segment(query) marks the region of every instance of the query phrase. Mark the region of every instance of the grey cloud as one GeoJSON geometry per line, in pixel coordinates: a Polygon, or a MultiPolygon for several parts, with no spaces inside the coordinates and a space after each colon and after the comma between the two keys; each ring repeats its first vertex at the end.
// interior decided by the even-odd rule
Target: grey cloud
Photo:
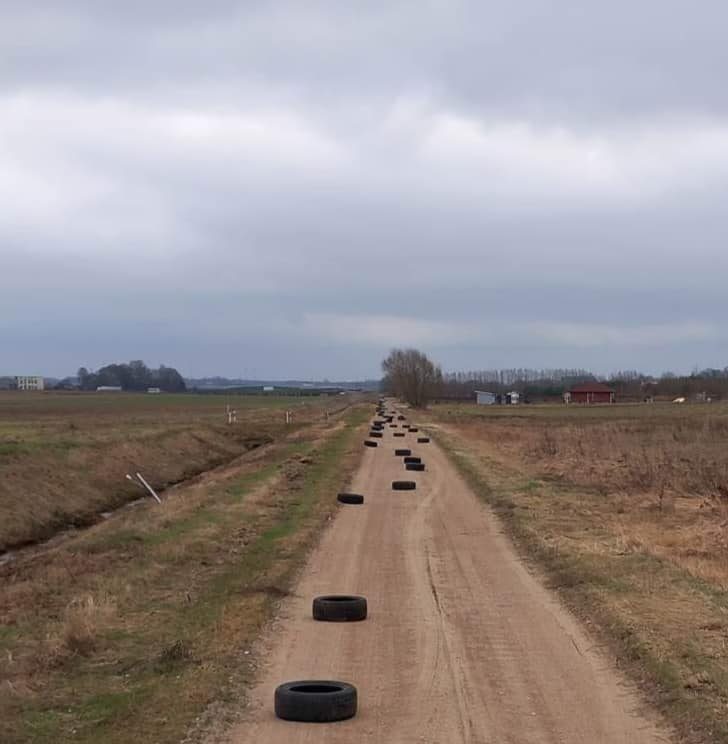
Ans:
{"type": "Polygon", "coordinates": [[[718,73],[726,64],[722,34],[728,14],[722,3],[643,2],[553,4],[544,0],[497,7],[475,2],[316,3],[48,2],[0,7],[0,200],[0,337],[4,372],[28,367],[56,375],[128,356],[175,364],[188,374],[234,374],[359,376],[376,374],[380,357],[392,343],[418,342],[449,367],[569,365],[690,369],[694,364],[725,365],[723,288],[728,271],[726,196],[728,185],[726,94],[718,73]]]}
{"type": "Polygon", "coordinates": [[[723,34],[728,11],[720,0],[705,0],[698,10],[687,0],[659,0],[569,3],[556,7],[548,0],[534,0],[508,5],[443,1],[370,2],[353,5],[333,2],[167,2],[52,2],[48,0],[4,9],[5,84],[12,86],[41,82],[98,90],[108,83],[138,94],[140,86],[154,90],[200,85],[215,91],[215,80],[231,85],[267,80],[329,100],[337,96],[349,97],[352,91],[376,101],[401,89],[433,91],[466,107],[511,114],[515,109],[533,116],[550,111],[573,117],[593,110],[613,117],[637,112],[688,108],[724,112],[727,96],[716,83],[727,60],[723,34]]]}

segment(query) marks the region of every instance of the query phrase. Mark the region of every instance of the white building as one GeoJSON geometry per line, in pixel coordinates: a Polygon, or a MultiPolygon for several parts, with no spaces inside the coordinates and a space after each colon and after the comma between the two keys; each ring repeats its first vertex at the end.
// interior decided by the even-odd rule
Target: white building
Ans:
{"type": "Polygon", "coordinates": [[[44,390],[44,378],[41,376],[30,376],[24,375],[15,377],[15,385],[18,390],[31,391],[29,390],[40,391],[44,390]]]}
{"type": "Polygon", "coordinates": [[[496,402],[496,396],[494,393],[485,391],[475,391],[476,395],[476,403],[479,405],[494,405],[496,402]]]}

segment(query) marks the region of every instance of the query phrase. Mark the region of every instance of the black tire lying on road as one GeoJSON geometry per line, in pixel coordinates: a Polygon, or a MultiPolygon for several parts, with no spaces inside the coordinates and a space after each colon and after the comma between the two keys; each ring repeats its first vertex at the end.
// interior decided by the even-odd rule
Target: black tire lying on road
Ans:
{"type": "Polygon", "coordinates": [[[282,684],[275,690],[274,701],[275,714],[279,718],[292,721],[324,723],[349,719],[357,714],[357,689],[347,682],[308,680],[282,684]]]}
{"type": "Polygon", "coordinates": [[[413,481],[400,480],[398,481],[392,481],[392,490],[416,490],[416,483],[413,481]]]}
{"type": "Polygon", "coordinates": [[[415,471],[425,471],[425,464],[420,462],[421,463],[406,463],[405,466],[406,470],[415,471]]]}
{"type": "Polygon", "coordinates": [[[364,446],[371,447],[377,447],[378,445],[377,441],[367,440],[364,442],[364,446]]]}
{"type": "Polygon", "coordinates": [[[328,595],[314,598],[312,611],[314,620],[333,622],[353,622],[365,620],[367,616],[367,599],[362,596],[328,595]]]}
{"type": "Polygon", "coordinates": [[[369,432],[369,436],[373,438],[383,438],[383,432],[376,430],[374,430],[369,432]]]}
{"type": "Polygon", "coordinates": [[[409,429],[410,432],[413,433],[417,433],[419,428],[410,426],[409,429]]]}
{"type": "Polygon", "coordinates": [[[402,432],[393,432],[393,436],[396,437],[404,437],[406,433],[402,432]]]}
{"type": "Polygon", "coordinates": [[[400,415],[397,416],[397,418],[399,421],[403,421],[407,419],[406,418],[405,416],[400,414],[400,415]]]}
{"type": "Polygon", "coordinates": [[[430,442],[430,438],[428,437],[418,437],[417,439],[417,443],[428,443],[430,442]]]}
{"type": "Polygon", "coordinates": [[[403,460],[405,464],[416,463],[420,463],[422,462],[421,457],[417,456],[405,456],[403,460]]]}
{"type": "Polygon", "coordinates": [[[349,504],[364,504],[364,496],[360,494],[348,493],[340,493],[337,495],[337,499],[340,503],[349,504]]]}
{"type": "Polygon", "coordinates": [[[395,449],[394,452],[395,456],[400,456],[407,457],[411,456],[411,449],[402,448],[400,449],[395,449]]]}

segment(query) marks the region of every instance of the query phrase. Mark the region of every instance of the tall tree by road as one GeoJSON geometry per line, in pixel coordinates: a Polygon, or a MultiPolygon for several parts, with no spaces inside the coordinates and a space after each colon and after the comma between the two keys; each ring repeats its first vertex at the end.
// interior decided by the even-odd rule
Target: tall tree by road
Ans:
{"type": "Polygon", "coordinates": [[[388,356],[382,363],[382,368],[385,376],[384,383],[384,388],[401,398],[414,407],[420,408],[425,406],[430,398],[435,394],[442,383],[442,371],[425,354],[415,349],[393,349],[388,356]]]}

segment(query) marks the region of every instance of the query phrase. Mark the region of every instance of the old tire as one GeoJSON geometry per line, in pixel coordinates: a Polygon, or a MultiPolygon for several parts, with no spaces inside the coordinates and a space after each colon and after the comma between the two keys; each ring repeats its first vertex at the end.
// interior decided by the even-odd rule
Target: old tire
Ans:
{"type": "Polygon", "coordinates": [[[400,421],[405,421],[406,419],[406,417],[405,416],[400,414],[400,415],[397,416],[397,419],[400,421]]]}
{"type": "Polygon", "coordinates": [[[383,438],[383,434],[382,432],[377,430],[374,430],[369,432],[369,436],[373,438],[383,438]]]}
{"type": "Polygon", "coordinates": [[[364,446],[371,447],[377,447],[378,445],[377,441],[367,440],[364,442],[364,446]]]}
{"type": "Polygon", "coordinates": [[[399,456],[406,457],[411,456],[411,449],[406,449],[402,448],[404,449],[395,449],[394,452],[395,456],[399,456]]]}
{"type": "Polygon", "coordinates": [[[275,690],[274,701],[275,714],[279,718],[292,721],[322,723],[345,720],[357,715],[357,691],[354,686],[344,682],[310,680],[284,683],[275,690]]]}
{"type": "Polygon", "coordinates": [[[347,504],[354,504],[358,505],[364,503],[364,496],[360,494],[348,493],[340,493],[337,495],[337,499],[340,503],[347,504]]]}
{"type": "Polygon", "coordinates": [[[428,443],[430,442],[430,438],[428,437],[418,437],[417,439],[417,443],[428,443]]]}
{"type": "Polygon", "coordinates": [[[409,429],[410,432],[413,433],[417,433],[419,428],[410,426],[409,429]]]}
{"type": "Polygon", "coordinates": [[[421,457],[417,456],[404,456],[403,460],[405,464],[416,463],[420,463],[422,462],[421,457]]]}
{"type": "Polygon", "coordinates": [[[400,437],[400,438],[405,436],[405,433],[403,432],[393,432],[393,436],[396,437],[400,437]]]}
{"type": "Polygon", "coordinates": [[[314,598],[312,611],[314,620],[332,622],[354,622],[366,620],[367,615],[367,599],[362,596],[328,595],[314,598]]]}
{"type": "Polygon", "coordinates": [[[416,483],[413,481],[400,480],[392,482],[392,490],[416,490],[416,483]]]}
{"type": "Polygon", "coordinates": [[[406,463],[405,466],[406,470],[412,471],[416,471],[420,472],[425,470],[425,464],[420,462],[421,463],[406,463]]]}

